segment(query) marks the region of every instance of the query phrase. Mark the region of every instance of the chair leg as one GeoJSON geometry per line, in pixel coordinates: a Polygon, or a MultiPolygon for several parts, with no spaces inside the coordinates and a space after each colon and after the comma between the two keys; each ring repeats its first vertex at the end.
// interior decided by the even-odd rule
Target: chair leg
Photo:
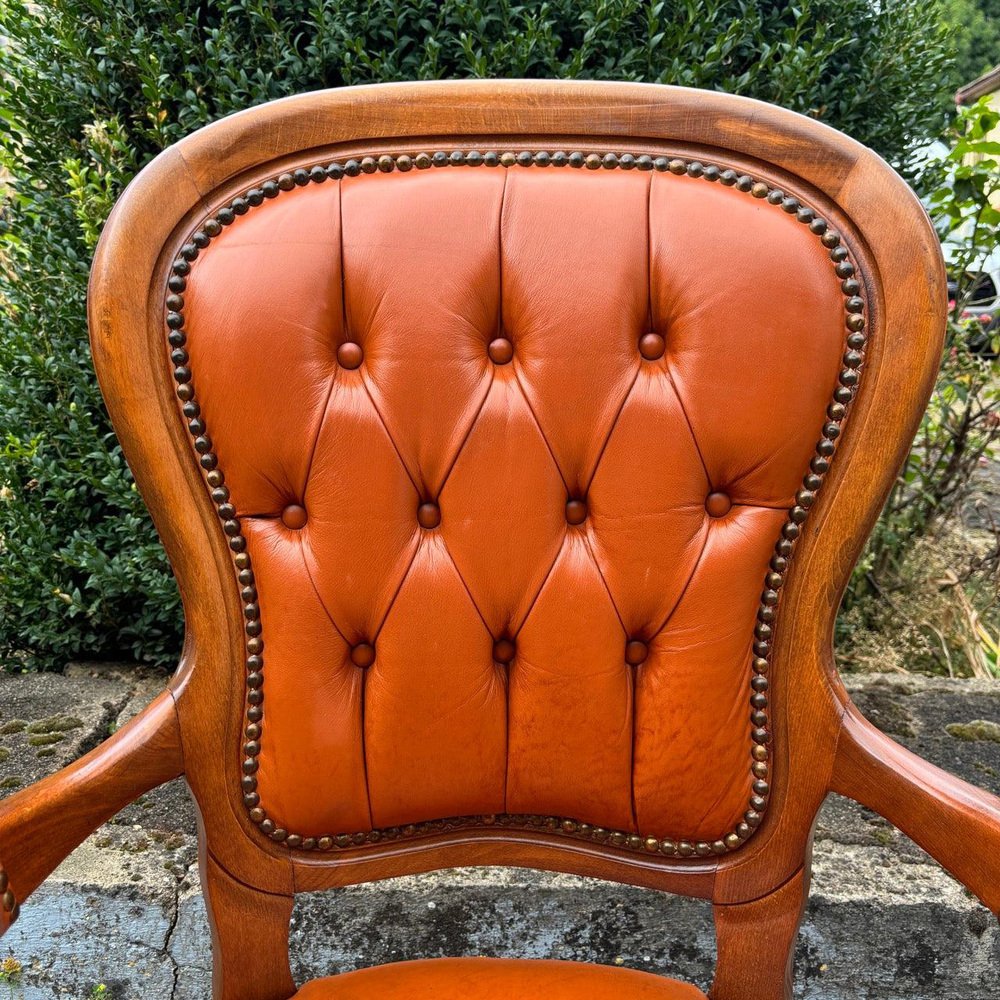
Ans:
{"type": "Polygon", "coordinates": [[[289,926],[294,897],[263,892],[235,880],[204,850],[201,862],[201,878],[212,937],[213,971],[212,1000],[289,1000],[296,991],[290,970],[288,947],[289,926]]]}
{"type": "Polygon", "coordinates": [[[771,894],[749,903],[714,905],[713,910],[717,940],[717,962],[715,978],[710,993],[711,1000],[792,1000],[792,980],[794,953],[798,929],[808,896],[809,873],[806,867],[771,894]]]}

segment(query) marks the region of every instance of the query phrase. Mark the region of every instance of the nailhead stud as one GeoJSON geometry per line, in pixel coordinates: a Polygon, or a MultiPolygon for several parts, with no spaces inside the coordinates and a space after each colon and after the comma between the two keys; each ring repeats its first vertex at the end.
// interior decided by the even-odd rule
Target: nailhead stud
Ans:
{"type": "Polygon", "coordinates": [[[289,528],[295,530],[303,528],[307,522],[307,513],[304,507],[296,504],[291,504],[284,508],[281,515],[281,519],[284,525],[289,528]]]}
{"type": "Polygon", "coordinates": [[[586,520],[588,513],[588,507],[586,501],[582,499],[570,499],[566,505],[566,519],[570,524],[575,525],[581,524],[586,520]]]}
{"type": "Polygon", "coordinates": [[[732,508],[732,501],[727,493],[716,491],[709,494],[705,501],[705,508],[710,517],[719,518],[726,516],[732,508]]]}
{"type": "Polygon", "coordinates": [[[505,665],[510,663],[514,660],[516,653],[516,648],[515,644],[512,640],[505,638],[501,638],[494,643],[493,650],[493,659],[497,662],[505,665]]]}
{"type": "Polygon", "coordinates": [[[648,647],[646,643],[640,640],[633,639],[627,642],[625,649],[625,659],[628,664],[633,666],[637,666],[644,662],[648,655],[648,647]]]}
{"type": "Polygon", "coordinates": [[[505,365],[510,363],[513,358],[513,345],[508,339],[501,337],[492,340],[488,346],[488,355],[495,365],[505,365]]]}

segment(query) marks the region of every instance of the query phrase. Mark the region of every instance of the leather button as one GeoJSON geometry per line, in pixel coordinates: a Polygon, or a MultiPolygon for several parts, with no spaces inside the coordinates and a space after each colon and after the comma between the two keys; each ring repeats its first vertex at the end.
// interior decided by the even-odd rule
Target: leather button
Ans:
{"type": "Polygon", "coordinates": [[[584,522],[588,514],[588,507],[586,501],[582,499],[570,499],[566,505],[566,518],[569,523],[574,525],[578,525],[584,522]]]}
{"type": "Polygon", "coordinates": [[[628,664],[635,666],[644,662],[648,655],[648,647],[646,643],[640,640],[632,640],[627,643],[625,651],[625,659],[628,664]]]}
{"type": "Polygon", "coordinates": [[[722,492],[712,492],[707,497],[705,503],[706,510],[709,515],[716,518],[720,518],[726,515],[730,510],[732,506],[732,502],[729,496],[722,492]]]}
{"type": "Polygon", "coordinates": [[[291,529],[300,529],[304,527],[307,521],[307,513],[304,507],[292,504],[286,507],[282,512],[281,519],[285,526],[291,529]]]}
{"type": "Polygon", "coordinates": [[[418,521],[421,526],[426,529],[435,529],[440,523],[441,518],[439,506],[432,502],[425,502],[420,505],[418,509],[418,521]]]}
{"type": "Polygon", "coordinates": [[[644,359],[652,361],[661,358],[665,351],[665,340],[661,335],[654,333],[648,333],[640,338],[639,345],[639,349],[640,353],[644,359]]]}
{"type": "Polygon", "coordinates": [[[350,656],[353,663],[357,666],[362,668],[366,668],[372,665],[375,659],[375,649],[371,644],[362,642],[354,646],[351,650],[350,656]]]}
{"type": "Polygon", "coordinates": [[[510,363],[513,357],[513,345],[507,338],[496,338],[490,342],[488,349],[488,353],[491,360],[497,365],[505,365],[510,363]]]}
{"type": "Polygon", "coordinates": [[[353,342],[345,342],[338,347],[337,352],[337,359],[341,367],[350,370],[357,369],[362,363],[364,355],[360,345],[353,342]]]}
{"type": "Polygon", "coordinates": [[[504,664],[508,664],[513,661],[516,651],[515,643],[511,639],[501,638],[494,643],[493,652],[494,661],[504,664]]]}

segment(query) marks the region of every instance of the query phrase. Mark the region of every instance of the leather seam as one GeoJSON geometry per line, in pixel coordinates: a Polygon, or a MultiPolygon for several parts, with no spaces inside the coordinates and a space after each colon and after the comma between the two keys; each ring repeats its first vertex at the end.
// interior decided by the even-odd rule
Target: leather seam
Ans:
{"type": "Polygon", "coordinates": [[[711,524],[706,521],[702,525],[704,537],[698,556],[693,565],[690,573],[673,606],[667,614],[660,626],[651,633],[651,639],[663,632],[668,626],[691,586],[707,550],[712,529],[711,524]]]}
{"type": "Polygon", "coordinates": [[[298,549],[307,578],[314,593],[320,605],[334,629],[349,649],[351,644],[339,626],[320,592],[313,575],[305,550],[304,542],[301,537],[294,540],[298,543],[298,549]]]}
{"type": "Polygon", "coordinates": [[[626,391],[623,395],[607,433],[604,438],[596,457],[583,492],[587,493],[590,489],[611,438],[618,425],[622,413],[635,388],[641,373],[641,364],[637,364],[632,378],[626,391]]]}
{"type": "Polygon", "coordinates": [[[385,611],[375,631],[372,639],[373,643],[377,643],[378,637],[381,633],[387,619],[393,608],[419,554],[425,542],[418,534],[412,555],[407,563],[406,568],[393,592],[392,596],[387,603],[385,611]]]}
{"type": "Polygon", "coordinates": [[[436,493],[436,499],[441,497],[456,464],[474,430],[485,407],[495,380],[495,371],[491,368],[488,373],[488,385],[462,438],[449,464],[442,477],[436,493]]]}
{"type": "MultiPolygon", "coordinates": [[[[568,529],[564,529],[563,538],[548,569],[529,606],[522,618],[517,634],[518,636],[526,623],[553,573],[566,546],[569,535],[568,529]]],[[[516,669],[516,656],[513,665],[507,672],[507,680],[508,684],[507,695],[508,717],[507,771],[509,775],[509,750],[510,746],[509,731],[510,688],[513,670],[516,669]]],[[[508,806],[508,797],[507,774],[505,774],[505,810],[508,806]]]]}
{"type": "Polygon", "coordinates": [[[472,606],[485,629],[492,639],[496,640],[498,637],[493,635],[492,631],[476,601],[449,548],[443,538],[441,540],[441,549],[447,557],[462,587],[469,599],[472,606]]]}
{"type": "Polygon", "coordinates": [[[360,380],[385,434],[411,484],[418,499],[424,498],[424,492],[417,483],[408,464],[404,459],[394,438],[381,412],[368,384],[369,378],[362,374],[360,380]]]}

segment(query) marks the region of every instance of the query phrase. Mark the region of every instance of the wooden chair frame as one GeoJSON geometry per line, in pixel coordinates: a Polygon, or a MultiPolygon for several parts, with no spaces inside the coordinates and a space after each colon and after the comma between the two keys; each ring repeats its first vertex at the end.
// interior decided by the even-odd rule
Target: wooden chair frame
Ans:
{"type": "Polygon", "coordinates": [[[184,774],[198,806],[202,878],[212,927],[215,1000],[287,1000],[294,992],[286,949],[294,893],[455,866],[504,863],[595,876],[712,900],[717,927],[718,965],[712,1000],[777,1000],[789,997],[793,946],[808,888],[812,826],[826,793],[836,790],[879,812],[924,847],[995,912],[1000,912],[1000,800],[922,761],[871,726],[853,706],[834,668],[831,635],[840,597],[914,435],[940,361],[947,295],[939,244],[915,196],[888,166],[868,149],[810,119],[744,98],[635,83],[481,82],[382,85],[320,92],[274,102],[209,125],[164,152],[130,184],[106,225],[93,266],[88,310],[94,360],[112,420],[177,575],[185,611],[186,639],[181,662],[167,689],[137,718],[80,761],[0,802],[1,926],[15,918],[20,904],[75,846],[126,803],[162,782],[184,774]],[[759,831],[737,851],[720,857],[663,858],[562,837],[557,832],[478,827],[330,853],[304,852],[267,839],[248,819],[240,791],[240,747],[244,696],[241,607],[230,555],[179,417],[164,349],[164,291],[171,262],[199,219],[269,175],[343,157],[456,148],[577,149],[694,157],[767,178],[822,209],[850,246],[865,288],[870,334],[863,380],[834,464],[809,518],[787,578],[772,653],[774,768],[770,803],[759,831]]]}

